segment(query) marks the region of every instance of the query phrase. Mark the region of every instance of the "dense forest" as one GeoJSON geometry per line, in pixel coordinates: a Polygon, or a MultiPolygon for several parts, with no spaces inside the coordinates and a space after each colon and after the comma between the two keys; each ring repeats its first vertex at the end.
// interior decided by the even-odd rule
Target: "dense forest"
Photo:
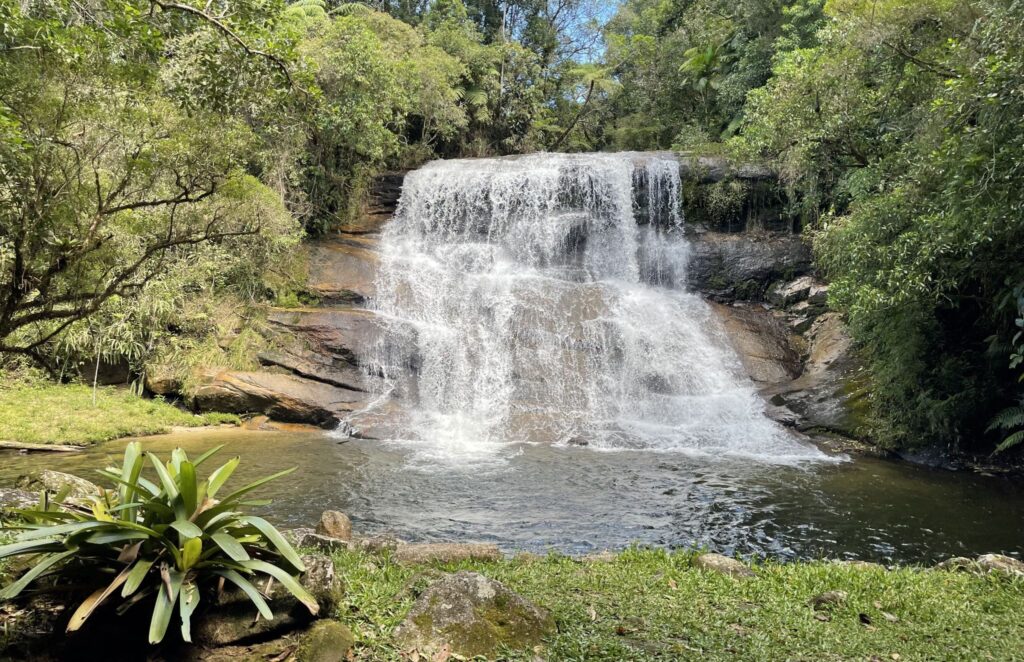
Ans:
{"type": "Polygon", "coordinates": [[[3,0],[0,4],[0,349],[7,368],[67,380],[99,357],[125,357],[138,369],[155,362],[244,361],[266,305],[296,305],[302,298],[303,267],[294,249],[304,236],[330,232],[358,212],[373,175],[439,158],[551,151],[672,149],[764,163],[777,169],[790,212],[813,243],[820,272],[832,283],[830,304],[845,314],[871,371],[872,438],[891,447],[930,444],[982,452],[1024,441],[1024,340],[1024,3],[1017,0],[628,0],[613,8],[588,0],[410,0],[338,4],[315,0],[212,0],[206,4],[158,0],[3,0]],[[225,343],[217,330],[228,322],[243,328],[225,343]]]}

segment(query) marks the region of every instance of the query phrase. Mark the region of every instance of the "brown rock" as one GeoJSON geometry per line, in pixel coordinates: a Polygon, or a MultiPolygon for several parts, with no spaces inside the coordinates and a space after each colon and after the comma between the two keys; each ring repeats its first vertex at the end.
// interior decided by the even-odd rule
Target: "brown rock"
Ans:
{"type": "Polygon", "coordinates": [[[730,306],[712,303],[712,308],[719,318],[746,371],[753,381],[763,384],[776,384],[789,382],[800,373],[800,357],[794,348],[795,341],[792,333],[782,321],[758,305],[730,306]]]}
{"type": "Polygon", "coordinates": [[[327,302],[361,303],[375,294],[374,284],[379,264],[376,237],[347,235],[326,237],[313,242],[309,249],[309,275],[308,288],[327,302]]]}
{"type": "Polygon", "coordinates": [[[425,543],[421,544],[407,544],[398,546],[393,557],[400,565],[416,565],[436,562],[443,563],[449,563],[467,560],[489,561],[498,560],[502,557],[501,553],[496,544],[454,543],[425,543]]]}
{"type": "Polygon", "coordinates": [[[288,375],[263,372],[244,372],[224,371],[205,375],[205,382],[194,391],[192,398],[194,404],[199,410],[220,411],[235,413],[261,413],[282,422],[306,423],[328,428],[336,426],[342,415],[360,407],[365,394],[288,375]]]}
{"type": "Polygon", "coordinates": [[[693,561],[693,566],[704,570],[739,578],[745,578],[757,576],[752,570],[740,561],[717,553],[708,553],[697,556],[693,561]]]}
{"type": "Polygon", "coordinates": [[[816,610],[823,609],[828,609],[841,606],[845,603],[848,598],[848,592],[838,590],[836,591],[829,591],[815,596],[809,600],[809,604],[816,610]]]}
{"type": "Polygon", "coordinates": [[[350,519],[346,514],[336,511],[325,511],[322,515],[316,530],[318,534],[346,542],[351,541],[352,537],[352,527],[350,519]]]}

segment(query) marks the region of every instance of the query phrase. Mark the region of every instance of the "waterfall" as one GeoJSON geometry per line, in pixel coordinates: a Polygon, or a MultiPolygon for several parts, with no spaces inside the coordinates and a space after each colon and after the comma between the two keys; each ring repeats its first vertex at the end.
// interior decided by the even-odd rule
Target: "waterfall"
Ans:
{"type": "Polygon", "coordinates": [[[523,157],[436,161],[406,176],[398,212],[383,231],[375,298],[371,303],[384,328],[380,342],[362,360],[385,384],[377,403],[386,403],[392,438],[405,441],[457,462],[521,442],[569,444],[604,450],[627,449],[746,455],[780,463],[823,456],[763,416],[763,406],[708,305],[685,289],[688,244],[681,225],[679,163],[669,154],[537,154],[523,157]]]}

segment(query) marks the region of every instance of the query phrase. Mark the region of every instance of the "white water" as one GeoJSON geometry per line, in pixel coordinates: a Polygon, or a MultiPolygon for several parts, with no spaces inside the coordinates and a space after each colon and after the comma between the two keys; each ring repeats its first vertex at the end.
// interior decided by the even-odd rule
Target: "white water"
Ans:
{"type": "Polygon", "coordinates": [[[744,456],[779,464],[825,457],[764,417],[763,406],[708,306],[697,296],[684,291],[688,244],[681,230],[678,163],[669,155],[613,154],[568,155],[544,154],[520,157],[433,162],[406,177],[399,209],[384,231],[374,307],[386,325],[382,341],[365,361],[370,369],[383,375],[386,389],[377,402],[390,402],[393,434],[430,459],[465,464],[499,455],[522,441],[581,445],[604,450],[630,449],[744,456]]]}

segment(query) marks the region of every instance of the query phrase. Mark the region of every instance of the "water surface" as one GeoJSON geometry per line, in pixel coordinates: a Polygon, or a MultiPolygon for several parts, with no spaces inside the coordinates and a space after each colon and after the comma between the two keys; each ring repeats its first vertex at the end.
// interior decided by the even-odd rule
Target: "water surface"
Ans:
{"type": "MultiPolygon", "coordinates": [[[[529,444],[507,446],[487,464],[458,465],[424,462],[409,445],[355,440],[344,442],[324,432],[265,433],[240,430],[215,430],[147,438],[144,447],[165,454],[178,445],[195,452],[224,443],[223,459],[236,454],[243,458],[236,482],[297,465],[300,471],[267,487],[264,494],[276,500],[268,510],[274,521],[285,526],[312,526],[324,509],[339,509],[351,514],[358,531],[391,531],[411,541],[469,540],[498,542],[505,550],[584,552],[620,548],[636,543],[673,547],[705,546],[721,552],[782,558],[857,558],[893,562],[927,562],[952,556],[996,552],[1019,555],[1024,548],[1024,491],[1009,480],[935,470],[867,458],[797,467],[681,453],[640,451],[603,452],[595,449],[529,444]]],[[[108,443],[77,455],[3,455],[0,482],[10,484],[16,476],[45,466],[90,476],[92,468],[117,460],[124,441],[108,443]]]]}

